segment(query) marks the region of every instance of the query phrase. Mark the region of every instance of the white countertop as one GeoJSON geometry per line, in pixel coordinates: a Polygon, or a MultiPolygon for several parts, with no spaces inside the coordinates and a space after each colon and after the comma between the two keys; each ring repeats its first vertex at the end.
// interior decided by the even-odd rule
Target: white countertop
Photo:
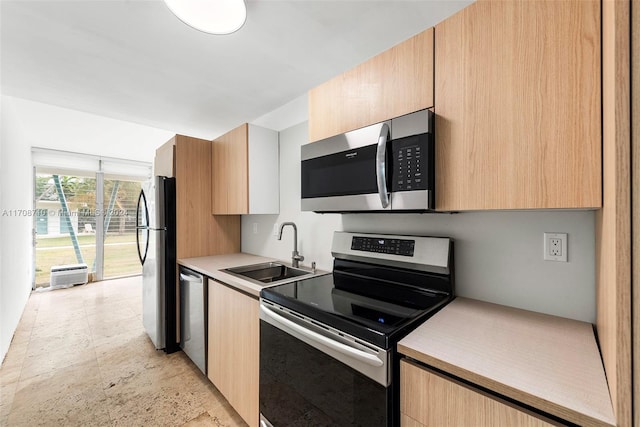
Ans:
{"type": "MultiPolygon", "coordinates": [[[[291,263],[276,259],[243,253],[230,254],[190,258],[179,259],[178,264],[184,266],[256,297],[259,297],[260,291],[264,288],[287,282],[280,282],[273,284],[267,284],[261,285],[227,273],[221,270],[229,268],[275,261],[290,266],[291,263]]],[[[317,270],[315,275],[320,275],[330,273],[323,270],[317,270]]],[[[297,279],[293,278],[288,281],[294,281],[297,279]]],[[[301,269],[310,270],[307,268],[301,267],[301,269]]],[[[304,276],[306,278],[312,276],[304,276]]]]}

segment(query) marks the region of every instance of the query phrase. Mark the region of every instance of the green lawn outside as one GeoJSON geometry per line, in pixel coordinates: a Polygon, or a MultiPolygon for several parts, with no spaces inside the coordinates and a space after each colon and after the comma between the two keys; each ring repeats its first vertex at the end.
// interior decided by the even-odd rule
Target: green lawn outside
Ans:
{"type": "MultiPolygon", "coordinates": [[[[108,235],[105,241],[104,260],[104,274],[105,278],[122,276],[141,273],[141,268],[137,252],[134,233],[108,235]]],[[[74,264],[78,263],[69,235],[56,238],[38,237],[36,248],[36,286],[48,285],[50,279],[50,268],[54,265],[74,264]]],[[[95,235],[79,235],[78,240],[84,261],[92,272],[95,259],[95,235]]]]}
{"type": "MultiPolygon", "coordinates": [[[[37,236],[37,248],[68,246],[72,246],[70,236],[66,235],[67,236],[55,237],[37,236]]],[[[105,243],[135,242],[135,234],[131,233],[125,234],[108,234],[105,243]]],[[[82,245],[90,244],[95,245],[96,238],[95,234],[82,234],[77,236],[79,244],[82,245]]]]}

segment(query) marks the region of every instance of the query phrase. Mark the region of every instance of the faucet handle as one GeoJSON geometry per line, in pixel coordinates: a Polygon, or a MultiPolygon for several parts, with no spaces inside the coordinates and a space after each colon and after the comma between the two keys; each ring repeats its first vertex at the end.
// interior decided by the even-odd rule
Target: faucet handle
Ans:
{"type": "Polygon", "coordinates": [[[311,264],[312,272],[314,275],[316,272],[316,263],[314,260],[311,264]]]}
{"type": "Polygon", "coordinates": [[[293,251],[292,254],[292,267],[298,268],[299,266],[299,262],[304,260],[304,256],[300,255],[297,251],[293,251]]]}

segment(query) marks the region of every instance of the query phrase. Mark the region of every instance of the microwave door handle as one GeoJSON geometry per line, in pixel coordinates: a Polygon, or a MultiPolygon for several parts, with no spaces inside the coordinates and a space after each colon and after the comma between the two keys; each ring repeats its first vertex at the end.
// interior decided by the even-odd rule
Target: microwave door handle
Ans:
{"type": "Polygon", "coordinates": [[[387,178],[386,174],[387,170],[386,160],[387,144],[390,134],[389,126],[385,123],[382,126],[379,137],[377,146],[376,165],[376,171],[378,191],[383,210],[389,206],[389,195],[387,187],[387,178]]]}

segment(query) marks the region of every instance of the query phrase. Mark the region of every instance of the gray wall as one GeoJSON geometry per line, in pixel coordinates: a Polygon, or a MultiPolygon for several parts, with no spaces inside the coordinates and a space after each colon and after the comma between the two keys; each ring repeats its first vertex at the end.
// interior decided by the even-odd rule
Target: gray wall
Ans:
{"type": "Polygon", "coordinates": [[[455,240],[456,294],[463,296],[595,323],[595,252],[594,211],[500,211],[451,214],[318,214],[300,211],[300,146],[307,141],[307,121],[280,132],[280,215],[249,215],[242,218],[242,251],[289,261],[291,255],[293,234],[289,228],[285,230],[282,241],[278,241],[273,234],[274,224],[293,220],[298,226],[299,251],[305,256],[304,265],[316,260],[319,268],[330,270],[332,262],[330,251],[332,235],[336,230],[417,235],[450,236],[455,240]],[[568,232],[569,263],[562,263],[542,260],[544,232],[568,232]],[[256,223],[258,232],[252,232],[256,223]]]}

